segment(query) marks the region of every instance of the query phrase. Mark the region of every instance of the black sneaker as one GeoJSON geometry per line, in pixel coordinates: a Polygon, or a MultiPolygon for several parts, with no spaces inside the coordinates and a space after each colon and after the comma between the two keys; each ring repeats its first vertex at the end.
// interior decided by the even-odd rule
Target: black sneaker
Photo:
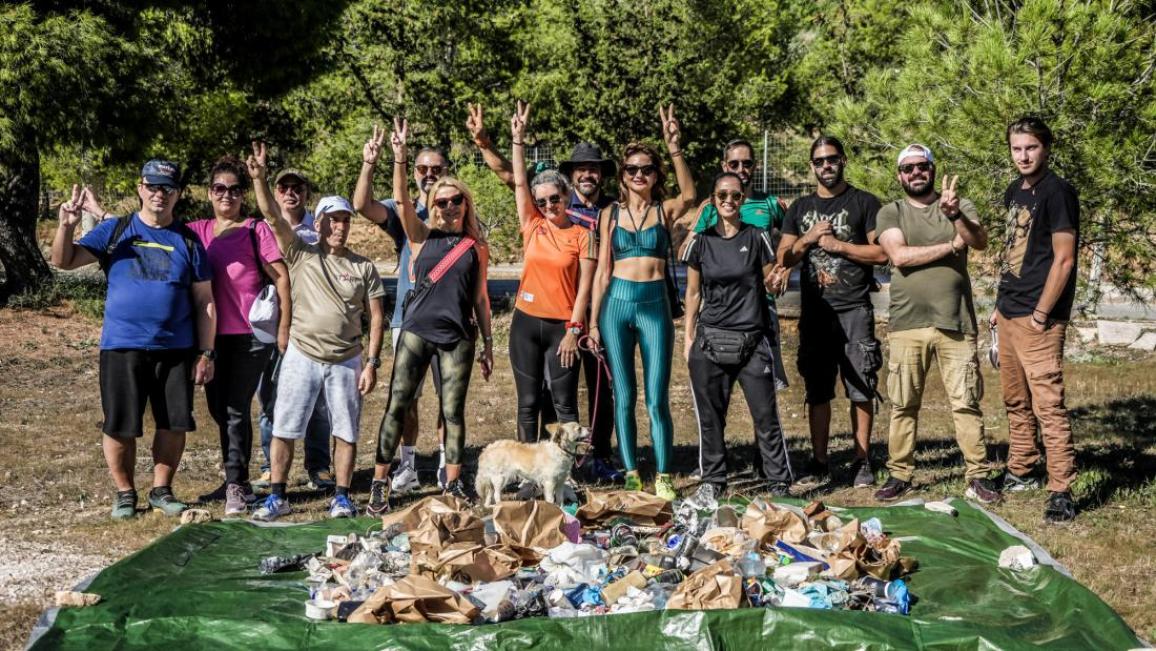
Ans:
{"type": "Polygon", "coordinates": [[[370,496],[369,501],[366,507],[366,513],[371,516],[380,516],[390,511],[389,497],[390,493],[390,483],[388,479],[380,480],[374,479],[371,484],[370,496]]]}
{"type": "Polygon", "coordinates": [[[1046,522],[1053,523],[1064,522],[1072,520],[1076,515],[1075,503],[1072,499],[1070,492],[1051,492],[1046,505],[1044,513],[1044,518],[1046,522]]]}
{"type": "Polygon", "coordinates": [[[227,482],[222,482],[218,487],[209,493],[198,496],[198,502],[203,503],[224,501],[227,497],[227,482]]]}
{"type": "Polygon", "coordinates": [[[851,466],[853,480],[852,485],[857,488],[868,487],[875,485],[876,481],[873,469],[869,460],[865,459],[857,459],[851,466]]]}
{"type": "Polygon", "coordinates": [[[830,483],[830,471],[829,464],[820,462],[812,456],[807,463],[803,470],[803,476],[796,481],[796,485],[803,489],[808,489],[815,488],[830,483]]]}
{"type": "Polygon", "coordinates": [[[884,485],[874,493],[875,499],[882,501],[893,501],[906,494],[912,490],[912,483],[898,479],[894,477],[890,477],[884,485]]]}
{"type": "Polygon", "coordinates": [[[1003,484],[1003,492],[1024,492],[1034,490],[1041,488],[1041,483],[1039,478],[1031,474],[1023,476],[1019,476],[1008,471],[1004,473],[1003,484]]]}
{"type": "Polygon", "coordinates": [[[1002,497],[998,487],[994,481],[984,478],[977,478],[969,481],[968,486],[965,492],[965,497],[983,504],[992,504],[998,502],[1002,497]]]}
{"type": "Polygon", "coordinates": [[[772,482],[768,484],[766,491],[769,496],[774,497],[790,497],[790,484],[786,482],[772,482]]]}
{"type": "Polygon", "coordinates": [[[458,498],[472,505],[473,499],[468,493],[465,485],[461,478],[457,478],[447,483],[443,493],[445,495],[450,495],[458,498]]]}

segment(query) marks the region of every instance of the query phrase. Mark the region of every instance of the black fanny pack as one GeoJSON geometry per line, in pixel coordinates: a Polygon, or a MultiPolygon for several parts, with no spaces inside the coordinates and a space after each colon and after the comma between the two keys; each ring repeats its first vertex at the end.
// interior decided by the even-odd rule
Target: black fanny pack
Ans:
{"type": "Polygon", "coordinates": [[[764,333],[757,331],[735,331],[700,325],[698,329],[698,345],[708,359],[716,364],[729,366],[734,365],[745,365],[757,347],[764,333]]]}

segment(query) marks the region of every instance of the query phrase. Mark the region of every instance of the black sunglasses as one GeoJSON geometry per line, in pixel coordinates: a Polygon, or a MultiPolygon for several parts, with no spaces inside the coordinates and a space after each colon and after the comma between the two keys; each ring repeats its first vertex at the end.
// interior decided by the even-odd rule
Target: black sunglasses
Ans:
{"type": "Polygon", "coordinates": [[[628,177],[633,177],[641,173],[645,176],[651,175],[657,173],[657,166],[652,164],[648,164],[643,166],[633,165],[624,165],[623,168],[624,174],[628,177]]]}
{"type": "Polygon", "coordinates": [[[728,191],[722,190],[714,193],[715,200],[720,202],[725,201],[740,202],[744,197],[744,193],[739,191],[728,191]]]}
{"type": "Polygon", "coordinates": [[[287,184],[283,183],[276,186],[278,190],[283,193],[292,193],[300,196],[304,193],[306,185],[302,184],[287,184]]]}
{"type": "Polygon", "coordinates": [[[159,193],[166,197],[178,191],[178,188],[169,185],[153,184],[144,184],[143,186],[148,194],[154,194],[159,193]]]}
{"type": "Polygon", "coordinates": [[[430,166],[426,165],[416,165],[415,168],[419,175],[424,176],[432,175],[435,176],[441,176],[445,168],[440,165],[434,165],[430,166]]]}
{"type": "Polygon", "coordinates": [[[440,210],[445,210],[451,203],[455,206],[461,206],[464,202],[465,198],[463,194],[459,194],[446,198],[434,199],[434,205],[440,210]]]}
{"type": "Polygon", "coordinates": [[[812,167],[821,168],[828,164],[834,166],[838,166],[842,160],[842,155],[835,154],[826,156],[812,158],[811,161],[812,167]]]}
{"type": "Polygon", "coordinates": [[[753,169],[754,165],[754,159],[734,159],[726,162],[726,167],[732,171],[736,171],[740,169],[753,169]]]}
{"type": "Polygon", "coordinates": [[[927,172],[932,169],[933,164],[929,162],[922,162],[918,163],[911,163],[898,166],[900,172],[906,175],[911,173],[917,169],[922,172],[927,172]]]}
{"type": "Polygon", "coordinates": [[[244,188],[240,185],[213,184],[210,189],[213,196],[219,197],[223,197],[226,193],[235,197],[241,196],[244,192],[244,188]]]}
{"type": "Polygon", "coordinates": [[[535,199],[535,203],[539,208],[543,208],[548,205],[561,204],[564,198],[558,194],[553,194],[548,197],[535,199]]]}

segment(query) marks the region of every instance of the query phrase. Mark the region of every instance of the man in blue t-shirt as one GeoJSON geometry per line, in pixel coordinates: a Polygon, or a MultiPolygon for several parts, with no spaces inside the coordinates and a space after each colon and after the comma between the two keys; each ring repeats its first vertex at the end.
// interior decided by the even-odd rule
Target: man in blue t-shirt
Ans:
{"type": "MultiPolygon", "coordinates": [[[[399,258],[395,300],[390,324],[393,348],[396,353],[403,319],[402,306],[404,298],[413,286],[414,280],[411,274],[411,251],[400,221],[396,201],[391,198],[382,201],[364,200],[360,193],[355,193],[354,206],[358,213],[375,223],[393,239],[399,258]]],[[[391,481],[391,492],[395,494],[411,493],[421,489],[415,466],[416,441],[419,431],[418,400],[414,400],[407,415],[403,430],[400,458],[391,481]]],[[[436,181],[448,173],[448,159],[440,149],[427,147],[420,150],[414,160],[413,177],[419,191],[415,199],[416,214],[423,222],[428,219],[428,193],[436,181]]],[[[371,499],[367,511],[372,515],[377,515],[384,502],[374,499],[376,486],[384,490],[384,465],[375,469],[374,487],[371,487],[371,499]]],[[[431,364],[436,391],[440,383],[438,364],[431,364]]],[[[442,419],[438,416],[438,441],[444,440],[442,419]]],[[[439,465],[439,482],[441,482],[444,454],[439,465]]],[[[373,196],[371,187],[365,196],[373,196]]]]}
{"type": "Polygon", "coordinates": [[[104,418],[102,448],[117,491],[112,511],[114,520],[135,517],[137,497],[134,478],[137,439],[143,435],[143,412],[150,405],[155,423],[153,486],[148,495],[149,506],[175,516],[187,508],[172,492],[171,483],[185,446],[186,432],[195,430],[192,387],[212,380],[216,322],[206,251],[194,234],[172,216],[180,192],[178,165],[154,159],[144,165],[137,188],[141,209],[129,216],[105,220],[74,244],[72,236],[82,217],[82,194],[75,185],[71,200],[62,204],[59,214],[60,224],[53,241],[51,259],[54,266],[68,271],[98,261],[109,277],[99,363],[101,399],[104,418]]]}

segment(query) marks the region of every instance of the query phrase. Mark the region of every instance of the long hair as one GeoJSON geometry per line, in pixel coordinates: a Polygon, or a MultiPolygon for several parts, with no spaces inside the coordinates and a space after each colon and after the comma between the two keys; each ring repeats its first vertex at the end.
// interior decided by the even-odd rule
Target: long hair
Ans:
{"type": "Polygon", "coordinates": [[[636,141],[626,144],[618,167],[619,175],[620,194],[625,194],[628,186],[625,182],[625,170],[626,160],[632,156],[639,153],[647,155],[657,170],[655,183],[651,191],[652,200],[660,201],[665,200],[667,176],[663,160],[658,150],[653,146],[646,143],[636,141]]]}
{"type": "Polygon", "coordinates": [[[467,185],[456,177],[444,176],[434,183],[429,192],[430,202],[428,208],[430,215],[430,223],[431,227],[442,221],[441,212],[434,202],[434,198],[443,187],[451,187],[457,190],[464,196],[465,200],[462,206],[463,216],[462,220],[463,226],[463,233],[484,246],[486,243],[477,212],[476,205],[472,194],[467,185]]]}

